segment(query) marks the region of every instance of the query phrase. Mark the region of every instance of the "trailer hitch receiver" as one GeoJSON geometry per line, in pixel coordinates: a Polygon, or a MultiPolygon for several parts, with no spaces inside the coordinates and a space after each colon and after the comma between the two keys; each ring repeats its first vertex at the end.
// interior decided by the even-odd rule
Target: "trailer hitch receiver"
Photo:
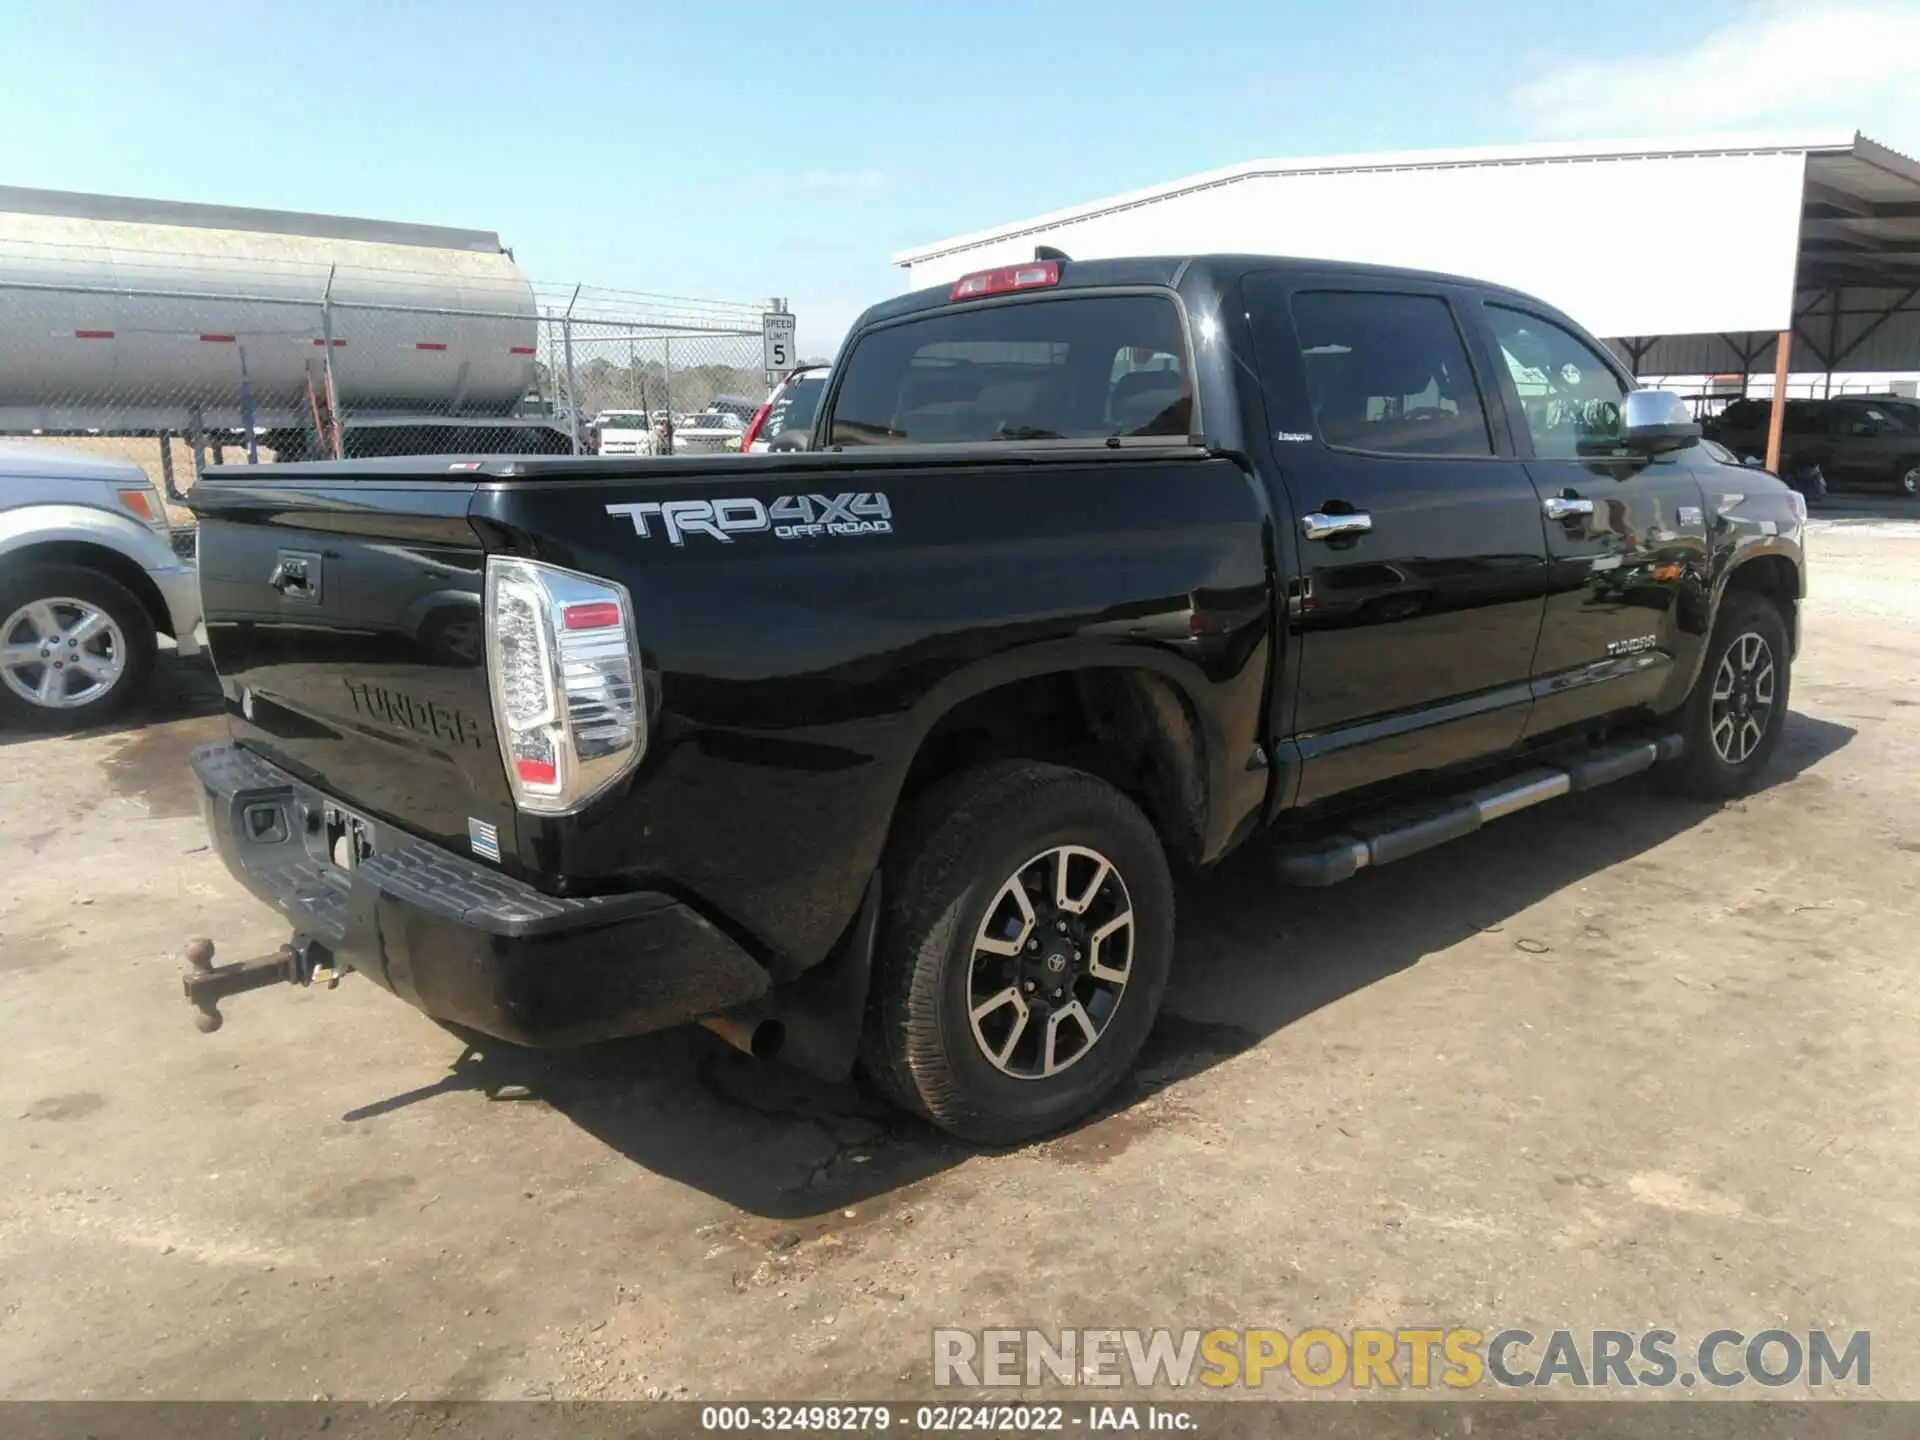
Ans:
{"type": "Polygon", "coordinates": [[[188,1002],[194,1009],[194,1024],[202,1033],[214,1033],[224,1024],[218,1002],[231,996],[281,983],[305,985],[320,982],[334,989],[342,973],[326,946],[298,934],[272,954],[218,966],[213,964],[215,949],[213,941],[203,937],[189,941],[184,951],[183,991],[188,1002]]]}

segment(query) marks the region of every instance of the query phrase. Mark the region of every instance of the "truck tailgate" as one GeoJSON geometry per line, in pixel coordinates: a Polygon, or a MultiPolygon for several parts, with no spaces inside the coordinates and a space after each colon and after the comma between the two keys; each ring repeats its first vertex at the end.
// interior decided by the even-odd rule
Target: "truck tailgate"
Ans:
{"type": "Polygon", "coordinates": [[[207,477],[193,493],[200,524],[200,578],[207,633],[237,741],[348,803],[462,853],[470,851],[475,821],[495,827],[501,853],[512,865],[514,812],[492,722],[484,655],[482,545],[467,516],[474,488],[469,479],[420,477],[406,481],[260,478],[207,477]]]}

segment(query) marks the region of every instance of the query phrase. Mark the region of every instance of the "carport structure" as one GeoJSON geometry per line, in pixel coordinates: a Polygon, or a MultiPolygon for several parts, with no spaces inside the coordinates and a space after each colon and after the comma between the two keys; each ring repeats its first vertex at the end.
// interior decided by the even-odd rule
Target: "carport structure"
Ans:
{"type": "MultiPolygon", "coordinates": [[[[893,256],[913,288],[946,283],[967,272],[1026,260],[1042,244],[1081,259],[1136,254],[1248,252],[1368,262],[1463,274],[1510,285],[1554,303],[1613,345],[1639,375],[1773,374],[1775,395],[1785,395],[1789,372],[1836,374],[1920,370],[1920,163],[1854,131],[1805,134],[1539,145],[1254,161],[926,245],[893,256]]],[[[1784,406],[1774,405],[1767,460],[1777,469],[1784,406]]]]}

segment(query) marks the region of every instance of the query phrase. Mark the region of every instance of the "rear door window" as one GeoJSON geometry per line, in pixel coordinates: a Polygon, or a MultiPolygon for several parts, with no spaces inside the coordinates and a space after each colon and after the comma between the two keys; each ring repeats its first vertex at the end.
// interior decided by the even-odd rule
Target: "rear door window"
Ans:
{"type": "Polygon", "coordinates": [[[1193,427],[1193,392],[1181,313],[1170,295],[1061,296],[942,311],[868,332],[854,346],[832,414],[828,442],[837,445],[1083,441],[1113,438],[1185,442],[1193,427]]]}
{"type": "Polygon", "coordinates": [[[1322,441],[1331,447],[1394,455],[1491,456],[1493,452],[1486,412],[1448,302],[1436,296],[1366,292],[1298,292],[1291,303],[1308,387],[1322,441]]]}
{"type": "Polygon", "coordinates": [[[1787,434],[1806,436],[1827,434],[1829,426],[1829,412],[1826,406],[1817,402],[1796,402],[1788,401],[1783,428],[1787,434]]]}

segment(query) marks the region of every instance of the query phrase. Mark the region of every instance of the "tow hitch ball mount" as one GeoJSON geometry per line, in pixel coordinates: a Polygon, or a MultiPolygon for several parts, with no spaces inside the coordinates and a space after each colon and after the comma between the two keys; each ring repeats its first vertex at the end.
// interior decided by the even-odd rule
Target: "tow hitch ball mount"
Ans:
{"type": "Polygon", "coordinates": [[[194,1024],[203,1034],[221,1029],[223,1018],[218,1007],[221,999],[280,983],[307,985],[318,983],[335,989],[345,968],[337,964],[329,948],[307,936],[296,935],[271,954],[218,966],[213,964],[215,949],[213,940],[203,937],[190,940],[184,950],[183,986],[186,999],[194,1009],[194,1024]]]}

